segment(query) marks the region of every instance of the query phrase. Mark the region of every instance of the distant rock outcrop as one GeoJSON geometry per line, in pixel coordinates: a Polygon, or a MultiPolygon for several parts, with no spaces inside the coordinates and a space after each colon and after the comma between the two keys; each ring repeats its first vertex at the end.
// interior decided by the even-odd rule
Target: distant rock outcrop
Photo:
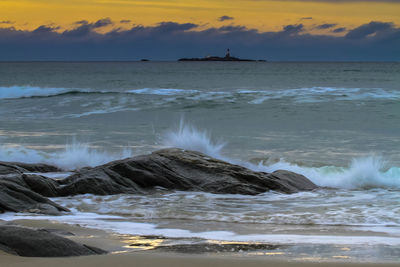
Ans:
{"type": "Polygon", "coordinates": [[[227,49],[227,53],[226,53],[225,57],[213,56],[209,56],[201,58],[181,58],[177,60],[180,61],[220,61],[231,62],[235,61],[254,62],[266,62],[266,60],[261,60],[263,59],[258,60],[248,59],[243,59],[231,56],[230,53],[230,49],[227,49]]]}

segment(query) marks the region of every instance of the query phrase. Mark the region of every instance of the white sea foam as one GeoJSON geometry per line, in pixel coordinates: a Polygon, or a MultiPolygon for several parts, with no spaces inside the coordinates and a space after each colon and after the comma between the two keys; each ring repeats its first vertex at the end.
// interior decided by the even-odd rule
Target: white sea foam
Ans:
{"type": "Polygon", "coordinates": [[[317,168],[315,168],[300,166],[286,162],[283,160],[277,163],[269,165],[265,165],[261,163],[257,166],[250,166],[253,170],[271,172],[281,169],[287,170],[299,173],[307,177],[316,184],[320,186],[332,187],[350,189],[386,188],[400,188],[400,167],[387,167],[387,164],[381,157],[371,156],[369,157],[359,158],[353,159],[349,165],[345,167],[326,166],[317,168]]]}
{"type": "Polygon", "coordinates": [[[164,136],[162,142],[164,146],[198,151],[203,153],[217,158],[221,158],[220,152],[226,143],[221,142],[214,142],[211,138],[210,134],[206,131],[197,130],[193,125],[187,124],[181,119],[179,127],[176,131],[172,130],[167,132],[164,136]]]}
{"type": "Polygon", "coordinates": [[[38,216],[33,216],[28,214],[14,213],[7,213],[0,215],[0,218],[7,221],[22,219],[38,220],[48,220],[71,224],[78,224],[90,228],[106,230],[122,234],[139,235],[162,236],[172,238],[199,238],[209,240],[231,241],[242,242],[262,242],[278,244],[326,244],[359,245],[388,245],[395,246],[400,245],[400,238],[396,237],[378,236],[362,236],[340,235],[331,236],[327,235],[288,234],[247,234],[249,235],[240,234],[230,231],[217,231],[193,232],[185,229],[167,228],[158,228],[156,224],[134,222],[126,221],[123,217],[80,212],[75,211],[73,214],[60,216],[48,216],[44,215],[38,216]]]}
{"type": "Polygon", "coordinates": [[[158,88],[144,88],[140,89],[136,89],[127,91],[130,93],[137,94],[142,94],[159,95],[163,95],[167,96],[174,95],[180,95],[197,93],[200,91],[194,90],[176,89],[168,88],[170,89],[158,88]]]}
{"type": "Polygon", "coordinates": [[[289,163],[283,160],[273,164],[265,164],[261,161],[258,165],[224,156],[222,152],[225,143],[219,142],[213,142],[210,134],[205,131],[200,131],[189,124],[182,122],[177,130],[167,132],[164,137],[163,144],[168,147],[176,147],[184,149],[198,151],[219,159],[227,161],[231,163],[241,165],[255,171],[271,172],[282,169],[299,173],[307,177],[317,185],[322,186],[351,189],[362,188],[400,188],[400,167],[394,166],[388,167],[386,162],[380,157],[373,156],[353,159],[349,165],[344,167],[327,166],[321,167],[307,167],[289,163]]]}
{"type": "Polygon", "coordinates": [[[400,99],[400,92],[387,90],[380,88],[347,88],[325,87],[311,87],[309,88],[299,88],[276,90],[241,90],[237,93],[249,95],[253,95],[256,97],[249,103],[256,104],[261,104],[266,101],[271,99],[292,98],[295,102],[302,103],[325,102],[335,100],[349,101],[360,100],[389,100],[387,99],[395,100],[400,99]]]}
{"type": "Polygon", "coordinates": [[[400,99],[400,92],[381,88],[350,88],[328,87],[293,88],[283,89],[237,89],[212,91],[174,88],[145,88],[133,89],[125,91],[108,89],[110,90],[83,89],[71,88],[50,88],[30,86],[11,86],[9,87],[0,87],[0,99],[13,99],[35,97],[48,97],[71,93],[102,94],[122,94],[151,95],[163,97],[179,97],[179,99],[195,101],[207,101],[211,100],[231,102],[244,100],[251,104],[261,104],[268,100],[275,99],[288,98],[296,103],[319,102],[323,102],[335,100],[348,101],[375,100],[396,100],[400,99]]]}
{"type": "Polygon", "coordinates": [[[92,148],[87,144],[74,141],[71,143],[66,145],[64,150],[53,152],[45,152],[23,147],[23,146],[12,147],[6,146],[0,146],[0,161],[11,161],[29,163],[45,163],[57,166],[65,170],[72,170],[88,166],[92,167],[110,162],[111,161],[132,156],[132,150],[124,150],[119,153],[112,153],[92,148]]]}
{"type": "Polygon", "coordinates": [[[13,86],[9,87],[0,87],[0,99],[5,99],[22,98],[38,96],[37,97],[51,96],[60,94],[65,93],[69,91],[72,91],[72,89],[60,88],[47,88],[28,86],[13,86]]]}
{"type": "Polygon", "coordinates": [[[316,102],[322,102],[334,100],[350,100],[395,99],[400,99],[400,92],[387,90],[380,88],[348,88],[326,87],[311,87],[307,88],[298,88],[270,90],[253,90],[247,89],[223,91],[205,91],[182,89],[167,89],[147,88],[130,90],[129,93],[168,96],[173,96],[177,95],[186,97],[189,100],[222,100],[233,101],[232,98],[238,100],[238,97],[243,96],[253,98],[248,102],[251,104],[261,104],[266,101],[272,99],[290,98],[299,103],[316,102]]]}
{"type": "Polygon", "coordinates": [[[310,192],[302,192],[288,195],[276,192],[267,192],[253,196],[236,194],[214,194],[202,192],[173,191],[175,192],[159,191],[155,194],[136,195],[98,196],[88,194],[76,196],[72,198],[53,198],[52,200],[64,207],[75,208],[81,212],[93,212],[101,214],[124,216],[132,221],[142,220],[161,221],[170,219],[199,221],[210,224],[211,229],[216,230],[225,223],[262,224],[263,232],[268,232],[276,225],[281,225],[283,229],[274,229],[275,233],[286,233],[282,230],[294,229],[301,225],[306,225],[317,228],[321,225],[328,225],[333,228],[343,226],[356,228],[361,231],[384,232],[400,235],[400,219],[398,215],[398,200],[399,190],[376,189],[366,190],[352,190],[336,189],[334,190],[318,190],[310,192]],[[316,209],[316,200],[323,200],[316,209]]]}
{"type": "MultiPolygon", "coordinates": [[[[196,129],[195,127],[182,121],[175,131],[168,131],[164,136],[162,142],[165,147],[175,147],[202,152],[210,156],[249,168],[255,171],[272,172],[281,169],[287,170],[302,174],[307,177],[317,185],[322,186],[351,189],[386,188],[400,188],[400,167],[396,166],[390,166],[383,158],[374,156],[353,159],[348,166],[338,167],[334,166],[314,167],[301,166],[287,162],[283,159],[276,163],[272,164],[261,162],[258,165],[224,156],[223,150],[225,143],[220,141],[218,142],[212,140],[210,133],[196,129]]],[[[64,149],[56,152],[46,152],[28,148],[21,146],[0,146],[0,161],[14,161],[30,163],[46,163],[55,165],[66,170],[71,170],[88,166],[94,167],[115,160],[132,156],[132,150],[124,150],[119,153],[113,153],[90,147],[89,145],[74,141],[66,145],[64,149]]]]}

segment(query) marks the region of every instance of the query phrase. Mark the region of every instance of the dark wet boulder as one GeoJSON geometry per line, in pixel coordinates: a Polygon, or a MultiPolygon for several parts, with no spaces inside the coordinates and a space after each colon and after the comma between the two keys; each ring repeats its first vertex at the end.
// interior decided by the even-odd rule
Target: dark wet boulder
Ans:
{"type": "Polygon", "coordinates": [[[45,197],[54,197],[58,195],[58,185],[56,181],[43,176],[23,173],[37,173],[60,172],[59,168],[50,165],[38,163],[39,164],[33,164],[13,162],[0,162],[0,214],[7,211],[20,212],[28,212],[41,213],[53,215],[59,214],[62,211],[70,211],[67,209],[60,206],[45,197]]]}
{"type": "Polygon", "coordinates": [[[21,169],[20,169],[16,166],[11,164],[3,163],[5,162],[0,162],[0,175],[17,174],[18,174],[22,173],[21,169]]]}
{"type": "Polygon", "coordinates": [[[52,233],[47,231],[39,230],[16,226],[0,225],[0,249],[8,253],[21,256],[30,257],[58,257],[79,256],[103,254],[108,253],[105,251],[100,249],[77,243],[71,240],[52,233]]]}
{"type": "Polygon", "coordinates": [[[21,173],[28,172],[35,173],[58,172],[62,171],[60,169],[54,166],[49,165],[40,163],[34,164],[25,163],[11,162],[4,162],[0,161],[0,175],[3,175],[15,173],[21,173]]]}
{"type": "MultiPolygon", "coordinates": [[[[318,187],[305,177],[299,174],[282,170],[271,173],[257,172],[213,158],[201,153],[179,149],[164,149],[149,154],[112,162],[93,168],[85,168],[64,179],[56,180],[38,175],[22,174],[29,167],[25,166],[21,171],[23,164],[3,164],[3,171],[6,170],[12,174],[0,175],[0,212],[10,211],[19,212],[35,212],[55,215],[62,211],[69,210],[60,206],[47,198],[83,194],[107,195],[125,193],[144,193],[155,188],[161,187],[169,190],[200,191],[221,194],[240,194],[253,195],[272,190],[285,193],[293,193],[312,190],[318,187]]],[[[39,170],[39,167],[30,166],[31,170],[39,170]]],[[[42,170],[51,170],[51,168],[41,166],[42,170]]]]}
{"type": "Polygon", "coordinates": [[[203,153],[173,148],[161,150],[149,154],[112,162],[94,168],[82,170],[71,176],[58,182],[62,185],[57,193],[61,196],[90,193],[102,195],[122,193],[137,193],[157,187],[162,187],[170,190],[203,191],[213,193],[236,194],[244,194],[253,195],[272,190],[285,193],[293,193],[312,190],[318,187],[305,177],[299,174],[287,171],[277,171],[273,173],[255,172],[241,166],[228,163],[208,156],[203,153]]]}
{"type": "Polygon", "coordinates": [[[37,175],[14,174],[12,175],[6,175],[0,176],[0,213],[5,211],[20,212],[29,212],[49,214],[54,215],[58,214],[62,211],[69,211],[69,210],[57,204],[45,197],[46,196],[52,197],[56,195],[57,186],[56,182],[48,178],[37,175]]]}

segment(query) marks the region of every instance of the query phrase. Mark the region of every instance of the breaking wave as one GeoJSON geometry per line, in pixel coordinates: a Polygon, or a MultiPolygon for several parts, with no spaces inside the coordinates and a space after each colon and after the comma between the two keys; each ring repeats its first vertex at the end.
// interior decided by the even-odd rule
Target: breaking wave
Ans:
{"type": "Polygon", "coordinates": [[[159,88],[161,89],[149,88],[145,88],[141,89],[136,89],[127,91],[130,93],[137,94],[162,95],[167,95],[165,96],[173,95],[177,95],[192,94],[199,93],[199,91],[198,90],[194,90],[176,89],[167,89],[159,88]]]}
{"type": "Polygon", "coordinates": [[[50,97],[66,95],[85,94],[126,94],[149,95],[170,96],[177,95],[181,95],[196,94],[201,92],[197,90],[174,89],[152,88],[148,88],[136,89],[125,91],[101,90],[84,89],[72,88],[51,88],[28,86],[12,86],[10,87],[0,87],[0,99],[8,99],[29,98],[33,98],[50,97]]]}
{"type": "MultiPolygon", "coordinates": [[[[246,167],[255,171],[270,172],[282,169],[291,171],[302,174],[319,186],[349,189],[394,188],[400,188],[400,167],[396,166],[391,166],[381,157],[373,156],[353,159],[347,166],[340,167],[334,166],[312,167],[302,166],[288,162],[283,159],[275,163],[262,162],[255,164],[245,161],[230,158],[224,155],[223,150],[226,143],[219,141],[214,141],[209,132],[196,129],[195,127],[181,121],[176,130],[166,132],[161,140],[164,147],[176,147],[184,149],[198,151],[208,155],[228,162],[246,167]]],[[[66,170],[73,170],[88,166],[92,167],[110,162],[111,161],[133,156],[132,150],[123,150],[118,153],[112,153],[99,149],[93,148],[86,144],[74,141],[66,145],[64,149],[56,152],[46,152],[19,146],[10,147],[4,145],[0,147],[0,161],[13,161],[29,163],[45,163],[54,165],[66,170]]]]}
{"type": "Polygon", "coordinates": [[[280,169],[288,170],[299,173],[307,177],[316,184],[320,186],[339,188],[352,189],[390,188],[400,188],[400,167],[395,166],[389,167],[383,158],[375,156],[368,156],[370,157],[355,158],[345,167],[327,166],[315,168],[300,166],[289,163],[282,160],[278,163],[266,166],[267,165],[260,164],[252,169],[260,171],[267,171],[271,172],[280,169]]]}
{"type": "Polygon", "coordinates": [[[182,119],[179,126],[176,131],[171,130],[165,133],[162,141],[163,145],[167,147],[175,147],[183,149],[192,150],[200,152],[216,158],[222,158],[220,153],[226,143],[222,142],[215,142],[211,139],[211,135],[207,131],[203,131],[199,130],[193,126],[185,123],[182,119]]]}
{"type": "Polygon", "coordinates": [[[178,97],[179,100],[204,101],[214,100],[231,102],[234,101],[243,101],[252,104],[263,104],[265,101],[286,98],[298,103],[319,102],[323,102],[335,100],[343,101],[372,100],[396,100],[400,99],[400,91],[395,91],[387,90],[380,88],[347,88],[325,87],[296,88],[290,89],[264,90],[241,89],[219,90],[214,91],[168,88],[146,88],[127,90],[104,90],[88,89],[66,88],[51,88],[28,86],[12,86],[10,87],[0,87],[0,99],[14,99],[27,98],[52,97],[64,95],[89,94],[98,94],[141,95],[146,95],[162,97],[178,97]]]}
{"type": "Polygon", "coordinates": [[[45,97],[57,95],[64,94],[67,92],[76,91],[74,90],[63,88],[44,88],[40,87],[24,86],[12,86],[10,87],[0,87],[0,99],[14,99],[18,98],[41,97],[45,97]]]}
{"type": "Polygon", "coordinates": [[[400,167],[395,166],[389,167],[387,162],[381,157],[373,156],[353,159],[347,166],[343,167],[332,166],[312,167],[301,166],[287,162],[282,159],[279,162],[271,164],[260,162],[258,165],[224,156],[222,152],[225,143],[213,141],[210,134],[205,131],[200,131],[190,125],[181,122],[177,131],[170,131],[165,134],[163,144],[168,147],[176,147],[185,149],[198,151],[219,159],[246,167],[255,171],[270,172],[283,169],[302,174],[319,186],[352,189],[389,188],[400,188],[400,167]]]}
{"type": "Polygon", "coordinates": [[[53,152],[46,152],[28,148],[22,146],[14,147],[0,146],[0,161],[2,161],[32,163],[44,163],[54,165],[65,170],[73,170],[85,167],[93,167],[107,163],[111,161],[126,158],[132,156],[132,151],[127,149],[123,150],[119,153],[111,153],[90,147],[88,144],[76,142],[75,140],[71,143],[66,145],[64,150],[53,152]]]}

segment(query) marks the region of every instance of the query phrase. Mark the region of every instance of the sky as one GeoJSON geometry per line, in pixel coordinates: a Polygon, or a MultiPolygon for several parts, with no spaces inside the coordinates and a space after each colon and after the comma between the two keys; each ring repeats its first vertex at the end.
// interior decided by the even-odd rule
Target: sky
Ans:
{"type": "Polygon", "coordinates": [[[400,0],[223,0],[17,0],[0,0],[0,60],[137,60],[144,58],[155,60],[175,60],[181,57],[201,57],[209,55],[224,55],[226,48],[230,48],[233,55],[239,57],[280,61],[400,61],[400,0]]]}

